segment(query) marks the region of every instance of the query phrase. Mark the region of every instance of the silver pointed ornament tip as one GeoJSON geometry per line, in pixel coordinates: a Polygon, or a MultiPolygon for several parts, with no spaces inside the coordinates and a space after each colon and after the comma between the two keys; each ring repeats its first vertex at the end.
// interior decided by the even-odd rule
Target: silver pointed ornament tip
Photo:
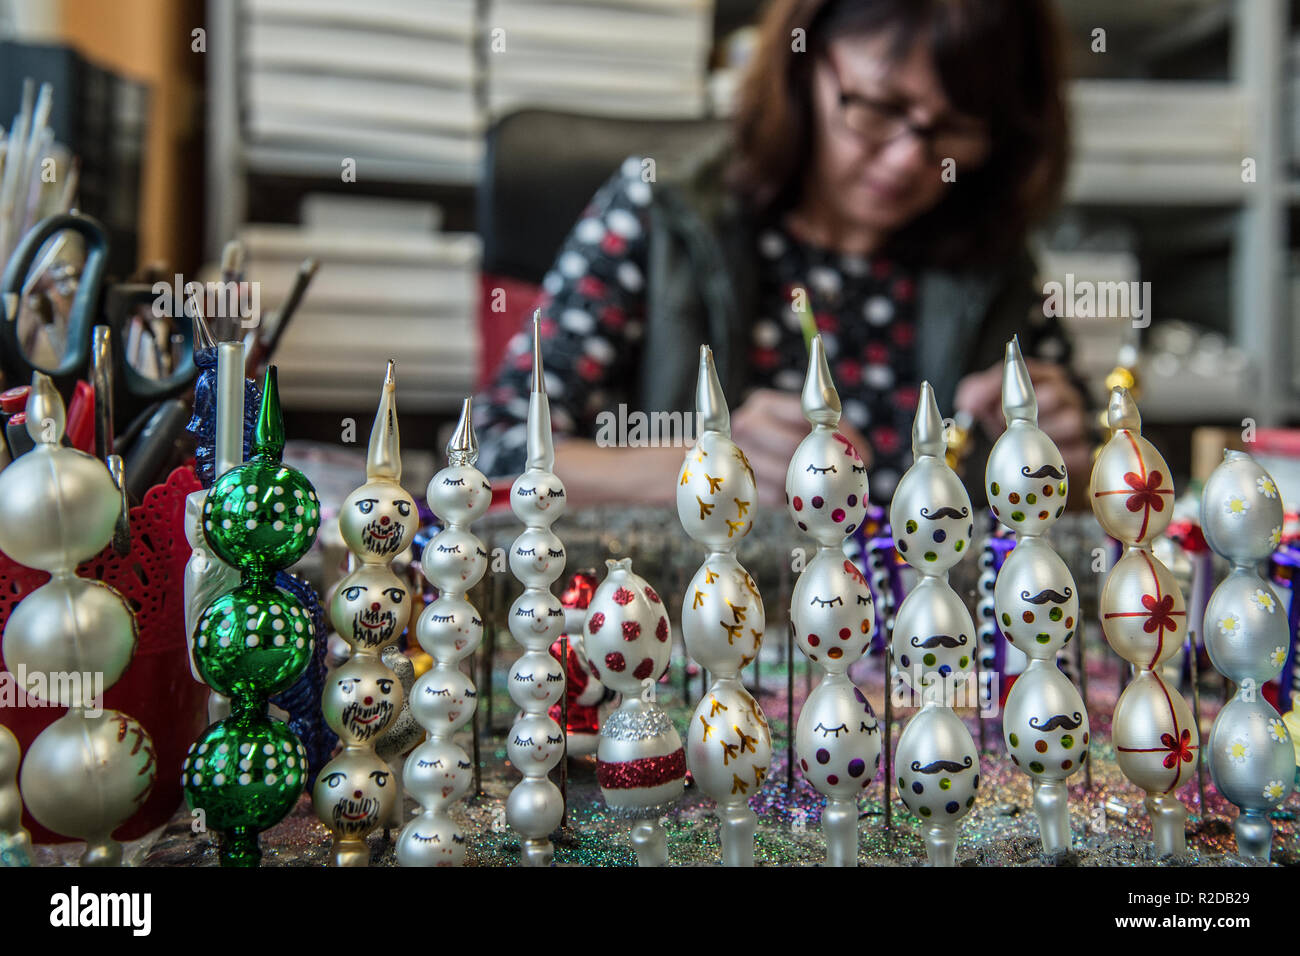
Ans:
{"type": "Polygon", "coordinates": [[[472,420],[472,398],[466,397],[463,401],[459,420],[447,446],[448,463],[455,466],[474,465],[478,459],[479,448],[472,420]]]}
{"type": "Polygon", "coordinates": [[[400,437],[395,396],[395,363],[390,360],[388,364],[375,419],[371,430],[366,471],[368,480],[385,479],[399,481],[401,476],[400,437]]]}
{"type": "Polygon", "coordinates": [[[1031,379],[1018,343],[1018,337],[1014,337],[1008,343],[1006,349],[1002,387],[1002,407],[1005,418],[1008,423],[1019,420],[1037,423],[1037,402],[1031,379]]]}
{"type": "Polygon", "coordinates": [[[812,337],[809,355],[809,363],[801,398],[802,411],[811,424],[833,427],[839,423],[842,410],[840,399],[831,376],[822,339],[819,334],[812,337]]]}
{"type": "Polygon", "coordinates": [[[53,382],[46,374],[34,370],[25,410],[27,419],[26,426],[29,435],[36,444],[58,445],[64,436],[66,424],[66,407],[53,382]]]}
{"type": "Polygon", "coordinates": [[[946,452],[945,426],[939,411],[933,388],[928,381],[922,381],[919,399],[912,432],[912,443],[914,459],[924,456],[943,457],[946,452]]]}
{"type": "Polygon", "coordinates": [[[1141,434],[1141,418],[1135,402],[1127,389],[1121,386],[1116,386],[1112,389],[1107,408],[1107,424],[1114,431],[1126,429],[1136,434],[1141,434]]]}
{"type": "Polygon", "coordinates": [[[730,437],[730,417],[726,399],[716,369],[711,348],[707,344],[700,347],[700,356],[696,397],[696,408],[699,432],[714,431],[730,437]]]}

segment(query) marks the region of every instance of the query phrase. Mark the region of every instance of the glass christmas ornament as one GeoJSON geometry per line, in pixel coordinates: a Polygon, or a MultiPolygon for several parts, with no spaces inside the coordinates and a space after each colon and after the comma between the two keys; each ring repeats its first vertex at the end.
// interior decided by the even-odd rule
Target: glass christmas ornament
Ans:
{"type": "Polygon", "coordinates": [[[688,535],[706,549],[706,557],[684,592],[681,617],[684,642],[689,655],[714,678],[694,713],[688,730],[687,763],[700,790],[717,802],[723,865],[753,866],[757,816],[747,803],[761,788],[771,763],[772,747],[768,723],[757,702],[742,685],[739,672],[758,656],[765,629],[765,610],[755,582],[733,555],[742,538],[751,531],[757,496],[754,473],[743,451],[731,438],[729,413],[708,345],[701,347],[696,399],[699,434],[696,444],[687,450],[677,479],[676,500],[679,519],[688,535]]]}
{"type": "Polygon", "coordinates": [[[31,840],[29,835],[22,825],[22,804],[18,781],[20,750],[17,738],[5,727],[0,724],[0,867],[30,865],[31,840]]]}
{"type": "Polygon", "coordinates": [[[190,808],[204,810],[207,826],[221,834],[221,863],[228,866],[256,866],[259,860],[258,833],[280,821],[291,810],[304,788],[307,771],[305,748],[287,726],[266,716],[266,699],[296,681],[312,658],[316,629],[300,600],[274,584],[275,572],[296,562],[311,548],[320,522],[319,504],[313,487],[301,473],[282,464],[284,432],[274,365],[267,369],[250,460],[222,474],[214,483],[203,505],[203,532],[209,548],[218,558],[241,572],[240,585],[212,601],[199,618],[194,639],[194,659],[200,673],[215,691],[230,698],[230,716],[208,728],[190,749],[183,767],[183,783],[190,808]]]}
{"type": "Polygon", "coordinates": [[[973,807],[979,782],[978,755],[969,731],[951,708],[959,685],[970,687],[977,635],[969,611],[948,582],[948,571],[969,552],[973,528],[970,500],[959,479],[947,463],[943,423],[930,384],[923,381],[912,433],[914,463],[899,481],[890,504],[890,522],[897,550],[922,575],[897,610],[891,646],[891,664],[924,704],[902,732],[896,752],[897,787],[905,806],[922,820],[928,859],[933,866],[954,866],[959,822],[973,807]]]}
{"type": "Polygon", "coordinates": [[[1018,542],[1005,560],[994,585],[994,610],[1006,640],[1030,659],[1008,693],[1003,717],[1003,733],[1011,760],[1033,780],[1035,810],[1045,854],[1054,854],[1071,848],[1066,780],[1087,760],[1090,728],[1082,697],[1057,665],[1057,655],[1074,638],[1079,622],[1079,601],[1072,573],[1043,536],[1064,510],[1069,487],[1064,460],[1050,438],[1037,427],[1037,399],[1016,338],[1007,344],[1001,400],[1007,427],[990,452],[985,477],[990,505],[996,517],[1018,534],[1018,542]]]}
{"type": "Polygon", "coordinates": [[[356,567],[335,586],[329,612],[335,632],[352,648],[348,661],[330,674],[321,700],[325,720],[342,742],[343,751],[319,771],[312,795],[317,817],[334,832],[334,863],[339,866],[368,866],[370,854],[365,838],[384,820],[391,818],[402,797],[399,780],[375,750],[380,736],[394,723],[404,698],[404,687],[382,658],[383,650],[402,635],[410,616],[412,601],[403,582],[389,565],[409,544],[418,521],[414,499],[401,487],[400,437],[396,409],[394,363],[389,361],[371,434],[366,464],[366,482],[349,494],[340,508],[339,525],[343,541],[355,559],[356,567]]]}
{"type": "Polygon", "coordinates": [[[474,466],[479,452],[472,422],[472,403],[468,398],[463,401],[460,419],[447,448],[448,465],[432,477],[426,492],[429,504],[444,527],[423,549],[422,564],[425,575],[439,590],[439,597],[423,610],[416,629],[422,645],[434,658],[434,665],[413,686],[411,709],[417,721],[428,733],[428,738],[405,759],[404,782],[424,809],[404,827],[397,843],[398,862],[404,866],[462,865],[465,855],[465,836],[450,816],[450,808],[468,792],[474,778],[470,757],[454,740],[456,732],[471,720],[476,704],[476,689],[460,668],[460,662],[473,653],[482,637],[483,622],[464,594],[480,580],[487,568],[487,555],[480,540],[469,531],[469,525],[486,513],[491,501],[491,485],[474,466]]]}
{"type": "Polygon", "coordinates": [[[1274,479],[1248,453],[1225,450],[1224,460],[1207,479],[1202,496],[1201,524],[1209,547],[1232,563],[1231,571],[1209,598],[1204,617],[1204,640],[1214,666],[1237,688],[1233,697],[1216,716],[1207,745],[1210,773],[1218,790],[1241,810],[1233,824],[1240,856],[1269,860],[1273,829],[1269,817],[1291,794],[1296,773],[1293,740],[1282,718],[1260,691],[1282,671],[1290,638],[1286,611],[1259,566],[1279,545],[1283,521],[1283,505],[1274,479]]]}
{"type": "Polygon", "coordinates": [[[508,679],[509,696],[524,714],[508,732],[508,757],[524,777],[509,793],[506,810],[508,823],[520,837],[522,864],[548,866],[554,859],[549,836],[563,819],[564,802],[560,791],[547,776],[564,755],[564,730],[547,713],[565,693],[564,670],[548,649],[564,630],[564,608],[549,588],[563,572],[566,561],[565,547],[549,526],[564,514],[567,501],[563,482],[553,473],[554,453],[549,410],[541,359],[540,314],[534,315],[534,368],[527,423],[527,458],[525,470],[511,487],[511,511],[526,526],[510,547],[509,561],[512,572],[525,588],[509,609],[509,629],[525,651],[512,667],[508,679]]]}
{"type": "Polygon", "coordinates": [[[858,796],[873,780],[881,757],[882,733],[869,701],[846,672],[869,649],[875,622],[871,590],[862,572],[844,555],[844,540],[863,520],[868,500],[868,471],[857,449],[835,429],[841,414],[840,401],[831,378],[821,337],[812,339],[808,370],[802,394],[802,409],[812,429],[793,454],[786,475],[786,507],[795,524],[817,541],[817,550],[794,587],[790,610],[796,643],[809,659],[821,665],[827,675],[805,701],[797,723],[795,749],[803,774],[828,800],[822,815],[829,866],[857,866],[858,851],[858,796]]]}
{"type": "Polygon", "coordinates": [[[0,549],[17,562],[51,573],[51,579],[24,598],[10,615],[3,634],[3,656],[9,672],[26,675],[25,692],[37,692],[51,705],[68,707],[68,713],[45,728],[29,747],[19,777],[22,797],[33,817],[49,830],[87,842],[82,865],[118,865],[122,848],[110,835],[140,808],[152,788],[157,761],[150,736],[138,722],[121,712],[97,708],[94,700],[120,677],[129,664],[137,641],[134,617],[119,593],[103,583],[75,576],[76,565],[98,553],[111,541],[121,508],[121,493],[104,462],[61,443],[67,418],[62,400],[50,379],[36,371],[27,401],[27,430],[35,446],[0,472],[0,549]]]}
{"type": "Polygon", "coordinates": [[[1182,594],[1171,572],[1153,555],[1150,542],[1170,524],[1174,492],[1168,467],[1158,451],[1142,436],[1140,415],[1126,388],[1115,387],[1108,402],[1107,419],[1113,434],[1095,459],[1088,489],[1093,511],[1103,529],[1122,543],[1126,551],[1108,575],[1100,597],[1101,625],[1107,641],[1118,654],[1133,665],[1136,675],[1120,695],[1112,719],[1112,736],[1121,772],[1148,794],[1144,802],[1150,816],[1156,856],[1184,854],[1186,809],[1172,794],[1194,774],[1199,735],[1189,708],[1181,695],[1167,686],[1156,668],[1179,651],[1186,639],[1186,612],[1182,594]]]}
{"type": "Polygon", "coordinates": [[[608,687],[623,695],[619,707],[602,722],[597,753],[597,777],[606,803],[613,815],[633,821],[632,840],[640,866],[662,866],[668,862],[666,837],[658,819],[674,807],[683,792],[686,762],[681,739],[668,716],[656,702],[655,685],[668,667],[671,651],[671,633],[664,604],[651,586],[631,569],[631,558],[605,561],[609,572],[592,597],[584,627],[584,644],[591,672],[608,687]]]}

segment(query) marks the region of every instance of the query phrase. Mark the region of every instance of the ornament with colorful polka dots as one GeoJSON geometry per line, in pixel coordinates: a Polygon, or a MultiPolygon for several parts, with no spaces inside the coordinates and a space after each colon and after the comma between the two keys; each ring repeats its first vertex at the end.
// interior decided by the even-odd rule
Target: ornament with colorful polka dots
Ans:
{"type": "Polygon", "coordinates": [[[892,670],[911,688],[921,708],[902,732],[896,754],[898,792],[910,811],[921,818],[928,858],[932,866],[954,866],[959,822],[973,806],[979,779],[978,757],[971,735],[952,709],[960,700],[971,706],[977,702],[971,671],[976,650],[976,633],[968,608],[948,583],[948,571],[969,552],[971,504],[963,486],[947,463],[944,426],[931,385],[923,381],[912,433],[914,463],[900,479],[891,502],[890,518],[899,552],[922,575],[897,610],[891,647],[892,670]]]}
{"type": "Polygon", "coordinates": [[[1224,459],[1205,482],[1200,518],[1208,545],[1232,564],[1227,578],[1215,589],[1206,606],[1204,625],[1205,643],[1214,666],[1237,688],[1233,697],[1217,715],[1207,743],[1209,768],[1217,789],[1241,810],[1233,825],[1240,856],[1269,860],[1273,831],[1270,814],[1286,800],[1294,785],[1294,746],[1288,727],[1259,689],[1281,672],[1290,643],[1288,621],[1279,597],[1260,570],[1260,564],[1278,547],[1284,511],[1275,481],[1249,453],[1225,450],[1224,459]]]}
{"type": "Polygon", "coordinates": [[[1034,805],[1044,852],[1051,856],[1071,848],[1066,779],[1082,766],[1087,757],[1090,728],[1082,697],[1057,665],[1057,655],[1075,636],[1079,615],[1077,588],[1068,567],[1043,536],[1064,507],[1068,484],[1063,458],[1050,438],[1037,427],[1037,400],[1017,339],[1007,344],[1002,389],[1002,405],[1007,427],[990,452],[985,477],[993,513],[1018,535],[1018,541],[1004,562],[994,586],[994,609],[1006,639],[1030,659],[1007,694],[1002,729],[1012,762],[1032,776],[1034,791],[1034,805]]]}
{"type": "Polygon", "coordinates": [[[1126,546],[1124,555],[1110,571],[1099,598],[1102,631],[1111,647],[1134,667],[1135,675],[1118,698],[1112,719],[1112,735],[1118,766],[1128,779],[1147,792],[1145,803],[1151,822],[1155,856],[1182,856],[1186,850],[1185,828],[1187,809],[1173,793],[1194,774],[1200,742],[1198,729],[1183,695],[1163,681],[1157,666],[1178,652],[1187,639],[1186,611],[1181,591],[1172,574],[1151,551],[1151,540],[1169,525],[1174,493],[1166,462],[1141,434],[1141,418],[1128,390],[1115,386],[1108,402],[1107,421],[1112,433],[1094,461],[1087,495],[1101,527],[1126,546]]]}
{"type": "Polygon", "coordinates": [[[607,576],[592,596],[584,625],[584,643],[592,672],[605,686],[622,694],[619,708],[602,722],[597,752],[597,776],[604,799],[612,814],[633,821],[631,836],[640,866],[661,866],[667,863],[666,837],[657,820],[675,806],[683,791],[686,761],[680,736],[654,697],[657,682],[668,667],[672,644],[666,609],[655,590],[631,569],[631,559],[607,560],[607,576]]]}
{"type": "Polygon", "coordinates": [[[813,337],[801,405],[812,430],[796,449],[786,473],[786,494],[791,518],[817,541],[818,549],[793,589],[790,612],[796,641],[804,653],[828,673],[805,701],[798,718],[795,747],[803,774],[828,800],[822,815],[829,865],[856,866],[858,844],[858,796],[873,778],[880,759],[882,733],[865,694],[848,679],[847,670],[869,649],[874,621],[872,594],[865,577],[844,555],[844,538],[861,522],[868,493],[866,469],[857,450],[836,429],[840,416],[840,402],[828,366],[821,335],[813,337]],[[804,500],[813,506],[805,516],[804,500]]]}
{"type": "Polygon", "coordinates": [[[550,866],[555,852],[549,838],[563,817],[565,799],[548,776],[564,755],[564,730],[548,714],[549,707],[564,697],[565,675],[548,650],[564,630],[564,608],[550,588],[566,567],[565,547],[550,526],[564,514],[567,503],[563,482],[553,473],[555,458],[550,414],[541,355],[540,310],[533,315],[533,379],[527,423],[527,455],[524,472],[511,485],[511,508],[525,527],[509,548],[509,568],[525,588],[507,612],[510,632],[524,650],[510,673],[517,676],[554,673],[560,679],[548,683],[545,699],[536,699],[534,680],[509,681],[510,698],[523,712],[506,737],[512,763],[524,775],[507,796],[506,819],[519,838],[522,865],[550,866]]]}
{"type": "MultiPolygon", "coordinates": [[[[721,851],[725,866],[753,866],[757,817],[748,804],[765,777],[771,760],[771,739],[765,715],[740,682],[740,671],[758,656],[765,627],[765,610],[754,580],[734,557],[734,551],[751,528],[757,496],[754,473],[742,449],[732,440],[729,412],[709,347],[701,345],[696,392],[696,417],[700,431],[696,444],[685,453],[676,486],[677,515],[688,535],[708,551],[682,598],[681,620],[687,653],[711,674],[713,682],[695,709],[689,727],[685,758],[700,789],[718,803],[721,851]]],[[[830,512],[840,510],[840,523],[851,521],[842,503],[822,496],[817,507],[833,525],[830,512]]],[[[829,485],[819,491],[831,496],[829,485]]]]}
{"type": "Polygon", "coordinates": [[[472,422],[472,400],[462,402],[461,415],[447,449],[448,465],[432,477],[427,488],[427,500],[445,526],[424,548],[421,565],[426,576],[439,590],[439,597],[423,610],[415,631],[420,642],[435,662],[411,688],[411,714],[429,736],[404,760],[403,780],[422,810],[403,828],[397,843],[397,861],[404,866],[460,866],[465,860],[466,836],[450,815],[451,808],[467,793],[473,777],[469,754],[455,741],[455,734],[471,720],[476,706],[476,687],[461,669],[461,662],[477,649],[483,632],[483,621],[465,595],[487,571],[486,553],[479,539],[468,526],[483,515],[491,502],[490,487],[477,467],[478,445],[472,422]]]}
{"type": "Polygon", "coordinates": [[[194,642],[194,661],[200,673],[215,690],[231,698],[231,716],[208,728],[187,754],[185,794],[191,808],[205,810],[207,826],[221,834],[221,865],[256,866],[259,860],[258,832],[279,822],[292,808],[305,785],[306,757],[301,744],[287,726],[266,716],[266,699],[293,684],[311,660],[316,635],[309,614],[296,598],[273,584],[275,573],[299,560],[314,544],[320,509],[313,488],[301,473],[282,464],[284,432],[274,365],[267,368],[250,460],[218,477],[204,504],[204,536],[215,553],[242,574],[239,586],[213,600],[199,617],[194,642]]]}

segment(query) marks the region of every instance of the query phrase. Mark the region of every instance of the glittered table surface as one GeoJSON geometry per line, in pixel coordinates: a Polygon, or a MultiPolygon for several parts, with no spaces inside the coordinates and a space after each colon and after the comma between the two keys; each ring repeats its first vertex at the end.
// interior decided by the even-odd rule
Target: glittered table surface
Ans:
{"type": "MultiPolygon", "coordinates": [[[[965,866],[1043,865],[1138,866],[1154,863],[1142,791],[1127,782],[1118,769],[1110,736],[1110,715],[1119,692],[1123,663],[1103,642],[1096,624],[1096,593],[1105,575],[1092,572],[1093,548],[1107,544],[1090,515],[1065,516],[1052,540],[1075,574],[1081,597],[1087,680],[1086,700],[1091,720],[1091,787],[1081,770],[1068,779],[1074,851],[1054,861],[1044,861],[1032,807],[1031,782],[1006,756],[998,716],[979,719],[974,710],[960,711],[981,750],[981,782],[976,804],[961,826],[956,861],[965,866]]],[[[819,821],[824,798],[805,782],[797,767],[788,777],[789,685],[793,686],[793,715],[819,677],[795,649],[791,682],[785,625],[790,591],[798,572],[791,569],[792,549],[810,544],[791,535],[783,515],[764,515],[738,556],[758,581],[768,609],[768,631],[761,657],[742,675],[770,721],[775,755],[768,778],[750,803],[759,816],[755,858],[760,865],[818,865],[826,859],[819,821]]],[[[505,823],[505,799],[520,775],[506,763],[505,736],[514,712],[505,690],[505,675],[520,651],[500,622],[520,586],[507,573],[491,575],[471,596],[490,626],[473,674],[480,685],[479,708],[481,791],[452,810],[466,835],[468,866],[510,866],[519,863],[519,843],[505,823]],[[494,690],[485,694],[481,677],[490,660],[494,690]]],[[[556,527],[567,545],[569,569],[603,566],[603,557],[633,555],[636,568],[657,587],[675,612],[688,579],[704,555],[680,534],[675,514],[655,510],[613,509],[565,517],[556,527]]],[[[556,866],[635,866],[627,824],[607,814],[596,783],[594,757],[567,761],[567,819],[554,838],[556,866]]],[[[920,826],[885,783],[883,767],[861,798],[859,864],[875,866],[916,866],[926,862],[920,826]],[[893,800],[886,827],[884,799],[893,800]]],[[[1236,857],[1231,822],[1237,811],[1216,792],[1205,769],[1203,807],[1195,778],[1177,795],[1189,809],[1186,866],[1248,865],[1236,857]]],[[[663,818],[671,865],[713,865],[719,862],[718,828],[711,800],[689,785],[676,810],[663,818]]],[[[316,819],[306,794],[287,820],[262,835],[264,866],[327,866],[330,861],[330,833],[316,819]]],[[[217,865],[215,834],[193,832],[191,814],[182,806],[169,825],[129,849],[128,860],[150,866],[217,865]]],[[[705,677],[684,661],[680,630],[673,620],[674,661],[656,696],[682,732],[705,686],[705,677]]],[[[1296,819],[1300,797],[1294,794],[1272,817],[1275,829],[1272,862],[1283,865],[1300,864],[1296,819]]],[[[885,678],[883,655],[876,653],[856,665],[851,674],[883,717],[885,678]]],[[[1200,691],[1202,741],[1224,699],[1223,682],[1202,657],[1200,691]]],[[[507,514],[483,521],[476,530],[489,549],[507,546],[520,528],[507,514]]],[[[952,582],[974,608],[975,559],[955,569],[952,582]]],[[[372,865],[396,866],[392,840],[379,833],[371,835],[372,865]]],[[[915,709],[892,713],[891,749],[915,709]]],[[[75,860],[75,853],[38,848],[39,861],[75,860]]],[[[469,728],[458,738],[469,753],[469,728]]],[[[1191,700],[1190,682],[1184,677],[1181,690],[1191,700]]]]}
{"type": "MultiPolygon", "coordinates": [[[[959,866],[1041,865],[1128,866],[1152,864],[1150,828],[1142,803],[1143,793],[1120,775],[1109,740],[1109,714],[1118,689],[1117,659],[1099,646],[1089,665],[1089,704],[1095,731],[1091,742],[1092,788],[1085,787],[1083,771],[1070,778],[1070,815],[1075,844],[1072,854],[1049,862],[1043,859],[1033,812],[1029,777],[1012,766],[1002,751],[1001,734],[996,718],[985,721],[979,797],[960,829],[959,866]]],[[[751,804],[759,816],[755,858],[759,865],[818,865],[826,858],[819,822],[824,799],[795,770],[792,787],[787,788],[785,668],[780,647],[770,649],[763,670],[760,703],[771,722],[775,756],[769,777],[751,804]]],[[[595,779],[594,758],[574,758],[568,763],[568,817],[554,839],[556,866],[611,866],[636,865],[626,825],[606,813],[595,779]]],[[[482,739],[482,792],[452,812],[467,835],[467,865],[508,866],[518,862],[519,843],[504,822],[505,799],[518,776],[507,764],[503,736],[508,715],[498,703],[494,736],[482,739]]],[[[861,798],[859,864],[874,866],[916,866],[926,862],[919,822],[907,812],[891,788],[891,827],[885,827],[881,773],[861,798]]],[[[1189,808],[1188,855],[1180,865],[1239,865],[1230,823],[1236,812],[1213,788],[1206,773],[1206,805],[1202,813],[1195,782],[1177,794],[1189,808]]],[[[671,865],[713,865],[719,861],[718,829],[711,801],[689,786],[677,810],[664,818],[671,865]]],[[[288,819],[263,835],[264,866],[328,866],[330,832],[316,820],[306,795],[288,819]]],[[[182,809],[144,857],[143,865],[217,865],[216,843],[211,835],[191,832],[191,814],[182,809]]],[[[1294,794],[1274,817],[1273,863],[1300,865],[1295,820],[1300,798],[1294,794]]],[[[683,703],[681,661],[677,661],[659,695],[679,729],[685,726],[701,686],[699,677],[691,677],[691,706],[683,703]]],[[[855,675],[879,709],[883,694],[883,661],[874,657],[855,675]]],[[[392,842],[378,832],[371,837],[372,865],[396,865],[392,842]]],[[[795,692],[801,700],[807,676],[801,656],[795,651],[795,692]]],[[[894,746],[900,729],[914,710],[895,715],[894,746]]],[[[973,710],[964,714],[978,741],[978,721],[973,710]]],[[[503,686],[496,687],[497,701],[506,702],[503,686]]],[[[1208,730],[1210,715],[1201,717],[1208,730]]]]}

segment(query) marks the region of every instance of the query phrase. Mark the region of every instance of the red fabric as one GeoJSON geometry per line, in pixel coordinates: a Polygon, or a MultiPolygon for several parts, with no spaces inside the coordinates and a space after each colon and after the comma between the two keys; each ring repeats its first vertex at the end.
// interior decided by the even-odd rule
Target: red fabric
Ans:
{"type": "MultiPolygon", "coordinates": [[[[118,709],[139,721],[152,736],[157,759],[154,788],[137,814],[114,834],[118,840],[138,838],[170,819],[181,802],[180,769],[189,746],[206,725],[207,687],[194,681],[190,671],[184,623],[183,584],[185,567],[191,552],[183,531],[185,499],[201,486],[189,467],[174,470],[164,484],[153,487],[130,513],[132,548],[128,558],[119,558],[110,546],[78,567],[78,575],[103,581],[123,595],[136,615],[139,639],[132,662],[121,679],[104,693],[104,708],[118,709]]],[[[49,574],[17,564],[0,551],[0,631],[19,600],[49,580],[49,574]]],[[[0,707],[0,721],[15,734],[24,753],[40,731],[66,712],[64,707],[0,707]]],[[[24,811],[23,821],[36,843],[69,842],[39,825],[24,811]]]]}
{"type": "MultiPolygon", "coordinates": [[[[541,288],[531,283],[507,277],[485,273],[480,275],[480,309],[479,313],[480,357],[477,389],[486,388],[493,380],[510,338],[520,330],[522,317],[531,312],[532,306],[542,294],[541,288]]],[[[528,360],[530,366],[532,361],[530,353],[528,360]]]]}

